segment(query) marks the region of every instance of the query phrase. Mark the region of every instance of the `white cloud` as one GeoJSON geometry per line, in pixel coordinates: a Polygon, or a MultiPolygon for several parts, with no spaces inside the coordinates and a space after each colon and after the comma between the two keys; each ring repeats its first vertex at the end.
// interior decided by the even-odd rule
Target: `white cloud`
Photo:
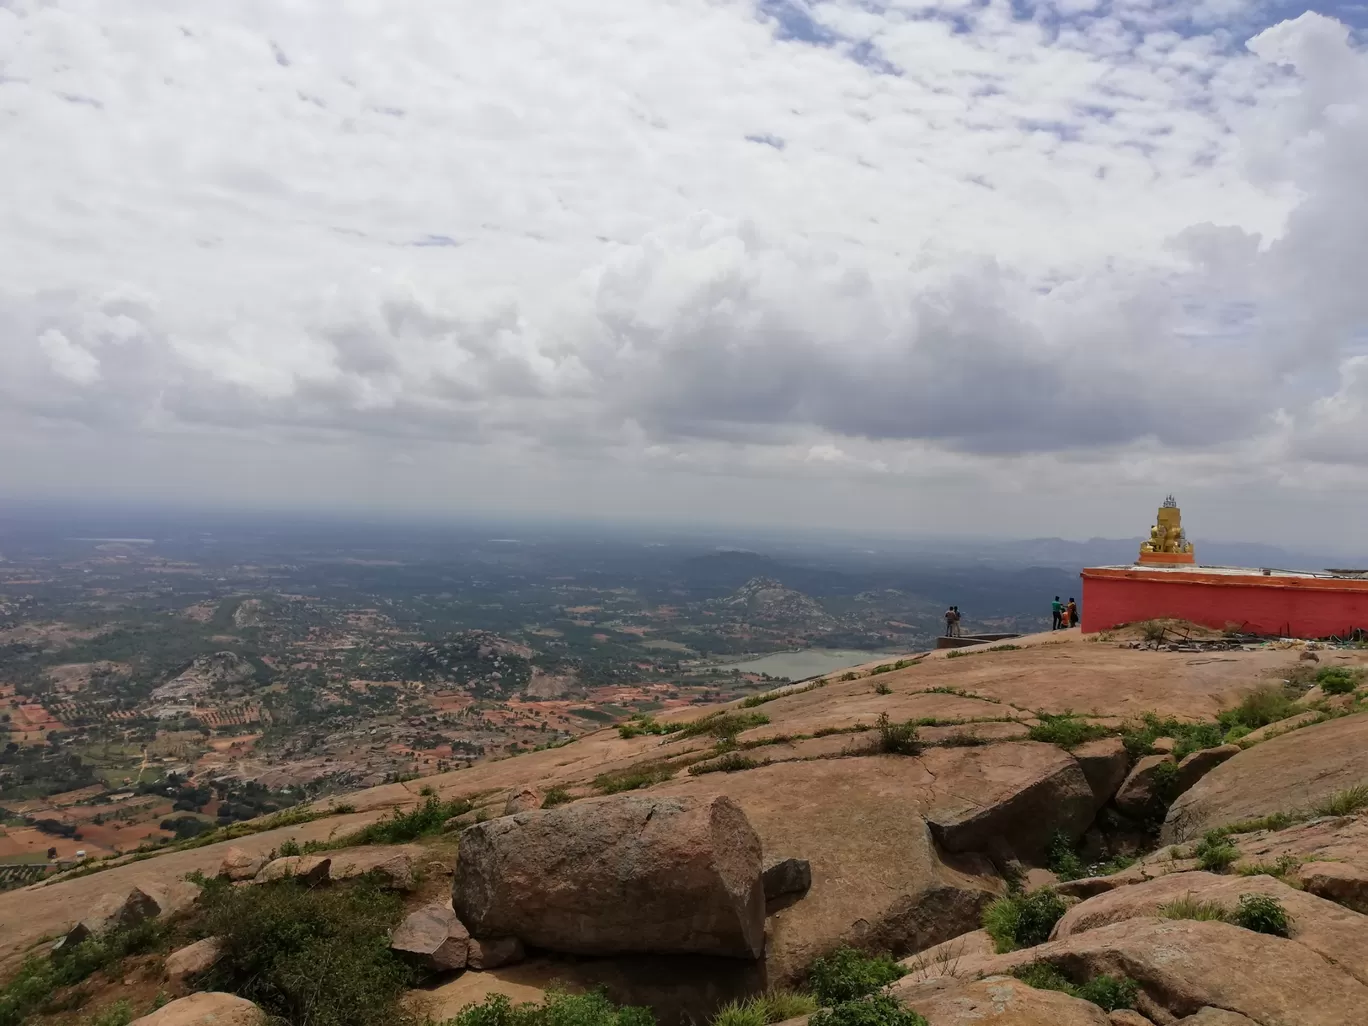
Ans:
{"type": "Polygon", "coordinates": [[[0,118],[5,126],[0,263],[0,409],[33,424],[82,423],[135,440],[184,429],[247,436],[295,448],[393,438],[418,468],[424,441],[482,447],[514,465],[534,452],[628,466],[807,476],[817,471],[977,488],[1134,480],[1137,465],[1210,483],[1213,469],[1280,487],[1312,463],[1364,467],[1361,365],[1368,337],[1368,199],[1358,182],[1368,159],[1368,59],[1339,22],[1313,13],[1257,31],[1257,3],[1057,2],[1023,18],[1008,0],[980,4],[609,0],[428,5],[416,1],[217,5],[191,0],[16,0],[0,7],[0,118]]]}

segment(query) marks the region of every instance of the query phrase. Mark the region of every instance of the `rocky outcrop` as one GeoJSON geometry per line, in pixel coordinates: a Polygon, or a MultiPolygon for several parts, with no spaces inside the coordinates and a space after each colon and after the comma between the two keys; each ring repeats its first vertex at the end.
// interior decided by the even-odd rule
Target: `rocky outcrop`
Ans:
{"type": "Polygon", "coordinates": [[[1325,899],[1298,890],[1268,876],[1223,876],[1200,872],[1173,875],[1096,896],[1069,909],[1056,925],[1052,939],[1061,939],[1135,918],[1158,916],[1163,907],[1185,899],[1219,905],[1233,912],[1242,894],[1262,894],[1275,898],[1292,919],[1291,940],[1324,957],[1361,982],[1368,985],[1368,917],[1325,899]]]}
{"type": "Polygon", "coordinates": [[[1110,1026],[1155,1026],[1149,1019],[1132,1010],[1125,1009],[1109,1012],[1108,1019],[1110,1026]]]}
{"type": "Polygon", "coordinates": [[[409,914],[392,935],[390,947],[394,950],[414,957],[427,967],[439,971],[449,971],[464,968],[468,960],[469,933],[452,910],[445,905],[434,903],[409,914]]]}
{"type": "Polygon", "coordinates": [[[1162,783],[1168,771],[1160,767],[1175,767],[1175,759],[1170,754],[1156,754],[1143,757],[1135,765],[1115,795],[1115,803],[1118,810],[1132,819],[1143,820],[1163,811],[1164,796],[1162,783]]]}
{"type": "Polygon", "coordinates": [[[962,778],[938,797],[924,816],[937,842],[949,852],[996,851],[1005,844],[1012,854],[1024,858],[1042,854],[1057,832],[1075,840],[1088,828],[1095,812],[1095,795],[1078,761],[1055,746],[1028,742],[997,745],[983,751],[981,758],[961,758],[955,766],[962,778]],[[971,779],[974,775],[985,777],[981,784],[971,779]]]}
{"type": "Polygon", "coordinates": [[[1193,1015],[1182,1019],[1174,1026],[1259,1026],[1254,1020],[1235,1012],[1209,1006],[1200,1010],[1193,1015]]]}
{"type": "Polygon", "coordinates": [[[752,959],[760,957],[764,940],[764,899],[760,840],[739,806],[724,796],[682,797],[624,795],[584,801],[553,809],[522,813],[473,826],[463,831],[453,887],[453,909],[475,939],[514,937],[539,948],[576,954],[601,955],[638,952],[708,954],[752,959]]]}
{"type": "Polygon", "coordinates": [[[70,927],[53,948],[54,954],[65,951],[93,936],[100,936],[114,930],[130,928],[148,920],[167,915],[191,904],[199,891],[191,885],[180,881],[160,882],[144,881],[135,886],[107,893],[97,900],[81,921],[70,927]]]}
{"type": "Polygon", "coordinates": [[[221,955],[222,943],[217,937],[208,937],[179,949],[167,956],[165,963],[165,973],[174,986],[183,986],[189,978],[204,972],[211,968],[221,955]]]}
{"type": "Polygon", "coordinates": [[[918,984],[904,992],[903,1002],[935,1026],[1110,1026],[1107,1014],[1096,1005],[1059,992],[1037,989],[1009,976],[994,976],[985,979],[966,982],[947,977],[918,984]]]}
{"type": "Polygon", "coordinates": [[[1160,838],[1166,843],[1198,837],[1208,829],[1271,814],[1309,808],[1337,792],[1368,781],[1368,715],[1351,715],[1296,730],[1250,747],[1211,771],[1170,806],[1160,838]]]}
{"type": "Polygon", "coordinates": [[[522,812],[540,809],[544,800],[544,796],[540,790],[531,786],[525,786],[512,792],[505,803],[504,815],[513,815],[522,812]]]}
{"type": "Polygon", "coordinates": [[[1176,794],[1181,794],[1189,790],[1209,772],[1236,755],[1242,750],[1238,745],[1230,744],[1192,752],[1179,762],[1176,784],[1176,794]]]}
{"type": "Polygon", "coordinates": [[[265,1026],[268,1017],[254,1003],[231,994],[216,992],[201,992],[173,1001],[146,1016],[134,1020],[131,1026],[265,1026]]]}
{"type": "Polygon", "coordinates": [[[389,889],[407,892],[414,888],[413,854],[421,849],[398,846],[377,846],[342,850],[332,855],[327,877],[332,880],[345,880],[369,874],[389,889]]]}
{"type": "Polygon", "coordinates": [[[254,882],[260,884],[293,877],[307,886],[313,886],[329,881],[332,863],[331,858],[315,856],[283,856],[267,863],[254,878],[254,882]]]}
{"type": "Polygon", "coordinates": [[[219,869],[218,875],[235,882],[253,879],[267,861],[264,856],[252,854],[238,847],[230,847],[226,853],[219,869]]]}
{"type": "Polygon", "coordinates": [[[1093,793],[1098,809],[1110,801],[1126,778],[1129,762],[1129,756],[1121,737],[1108,737],[1085,743],[1072,750],[1072,755],[1080,766],[1093,793]]]}
{"type": "MultiPolygon", "coordinates": [[[[1006,973],[1035,961],[1047,961],[1069,979],[1082,980],[1103,974],[1129,977],[1139,985],[1137,1010],[1155,1023],[1171,1023],[1209,1007],[1232,1010],[1264,1026],[1354,1026],[1361,1021],[1361,1009],[1368,1006],[1368,987],[1300,942],[1266,935],[1221,922],[1136,918],[1093,929],[1022,951],[982,958],[965,958],[959,970],[961,977],[1006,973]]],[[[892,988],[900,997],[917,984],[901,981],[892,988]]]]}
{"type": "Polygon", "coordinates": [[[1312,862],[1298,868],[1296,878],[1306,892],[1331,901],[1360,913],[1368,913],[1368,872],[1361,866],[1337,862],[1312,862]]]}

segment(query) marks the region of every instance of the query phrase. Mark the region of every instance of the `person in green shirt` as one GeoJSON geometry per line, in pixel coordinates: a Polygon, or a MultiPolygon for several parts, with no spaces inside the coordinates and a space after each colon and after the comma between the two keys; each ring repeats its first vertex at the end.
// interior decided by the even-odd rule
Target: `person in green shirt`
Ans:
{"type": "Polygon", "coordinates": [[[1057,630],[1062,628],[1062,613],[1064,608],[1059,596],[1055,596],[1052,605],[1052,630],[1057,630]]]}

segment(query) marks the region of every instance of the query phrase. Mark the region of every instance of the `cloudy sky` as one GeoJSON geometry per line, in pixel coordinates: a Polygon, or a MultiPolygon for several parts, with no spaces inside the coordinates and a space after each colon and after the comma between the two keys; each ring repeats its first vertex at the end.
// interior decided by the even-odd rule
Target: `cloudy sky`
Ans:
{"type": "Polygon", "coordinates": [[[1313,10],[1253,0],[70,0],[0,0],[0,497],[164,498],[219,505],[539,513],[949,533],[1138,535],[1166,491],[1178,492],[1194,535],[1368,547],[1368,7],[1343,0],[1313,10]]]}

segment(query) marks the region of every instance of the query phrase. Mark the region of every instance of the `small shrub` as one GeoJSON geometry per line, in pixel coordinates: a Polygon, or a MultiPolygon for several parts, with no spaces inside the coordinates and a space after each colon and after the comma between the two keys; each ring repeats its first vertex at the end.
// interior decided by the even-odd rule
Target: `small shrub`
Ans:
{"type": "Polygon", "coordinates": [[[810,995],[787,991],[771,991],[740,1001],[733,1001],[719,1009],[711,1021],[711,1026],[767,1026],[814,1012],[817,1008],[817,1003],[810,995]]]}
{"type": "Polygon", "coordinates": [[[312,1026],[397,1026],[415,1021],[403,1011],[400,1000],[412,982],[410,969],[389,948],[389,933],[403,913],[401,898],[365,881],[352,888],[309,889],[290,879],[247,888],[212,887],[202,897],[205,932],[222,939],[222,956],[206,976],[205,989],[230,991],[257,1003],[268,1013],[294,1023],[308,1022],[312,1026]]]}
{"type": "Polygon", "coordinates": [[[390,817],[364,827],[351,834],[324,845],[318,846],[315,850],[333,849],[372,844],[401,844],[423,837],[438,834],[447,820],[470,811],[473,806],[471,802],[463,799],[444,802],[434,795],[427,798],[422,804],[407,812],[395,809],[390,817]]]}
{"type": "Polygon", "coordinates": [[[302,850],[300,845],[295,839],[287,839],[281,843],[277,853],[281,857],[298,856],[302,854],[302,850]]]}
{"type": "Polygon", "coordinates": [[[756,768],[763,763],[739,753],[733,752],[724,755],[720,758],[708,763],[701,763],[690,766],[688,771],[690,775],[699,775],[715,772],[736,772],[756,768]]]}
{"type": "Polygon", "coordinates": [[[892,723],[886,713],[881,713],[876,724],[879,734],[876,744],[877,751],[888,754],[915,755],[921,750],[917,740],[917,728],[915,722],[910,720],[902,723],[892,723]]]}
{"type": "Polygon", "coordinates": [[[660,723],[650,716],[645,714],[638,714],[618,726],[619,733],[622,738],[629,738],[645,735],[665,735],[678,732],[682,729],[682,725],[673,723],[665,724],[660,723]]]}
{"type": "Polygon", "coordinates": [[[720,739],[733,738],[742,731],[770,723],[769,717],[763,713],[730,711],[721,711],[683,725],[678,732],[683,737],[709,735],[720,739]]]}
{"type": "Polygon", "coordinates": [[[1125,977],[1117,977],[1102,973],[1077,987],[1077,997],[1093,1003],[1107,1012],[1134,1008],[1139,988],[1135,981],[1125,977]]]}
{"type": "Polygon", "coordinates": [[[1239,851],[1222,831],[1209,831],[1195,847],[1193,854],[1202,870],[1217,873],[1222,872],[1239,859],[1239,851]]]}
{"type": "MultiPolygon", "coordinates": [[[[1280,879],[1286,877],[1302,865],[1302,859],[1294,855],[1285,854],[1278,857],[1274,863],[1258,863],[1244,864],[1237,867],[1238,875],[1245,876],[1268,875],[1280,879]]],[[[1298,886],[1294,881],[1293,886],[1298,886]]]]}
{"type": "Polygon", "coordinates": [[[676,770],[667,764],[645,764],[619,771],[597,775],[592,785],[604,794],[613,794],[647,787],[669,780],[676,770]]]}
{"type": "Polygon", "coordinates": [[[121,999],[85,1021],[86,1026],[127,1026],[133,1021],[134,1017],[131,1007],[127,1001],[121,999]]]}
{"type": "Polygon", "coordinates": [[[1164,642],[1167,632],[1166,627],[1160,622],[1153,620],[1149,620],[1140,624],[1140,628],[1142,637],[1145,641],[1156,644],[1164,642]]]}
{"type": "Polygon", "coordinates": [[[1064,902],[1053,890],[1044,889],[1025,895],[1011,895],[995,900],[984,909],[981,925],[994,941],[997,952],[1003,953],[1044,943],[1054,926],[1067,910],[1064,902]]]}
{"type": "Polygon", "coordinates": [[[1093,978],[1080,985],[1075,985],[1054,966],[1042,961],[1022,966],[1013,971],[1013,975],[1024,983],[1037,989],[1058,991],[1091,1002],[1107,1012],[1133,1008],[1138,992],[1138,986],[1134,981],[1124,977],[1116,977],[1104,974],[1093,978]]]}
{"type": "Polygon", "coordinates": [[[1173,717],[1161,718],[1153,712],[1147,712],[1135,721],[1127,723],[1122,729],[1123,742],[1132,758],[1138,758],[1153,753],[1152,742],[1161,737],[1173,738],[1175,742],[1174,757],[1179,760],[1194,751],[1218,746],[1225,743],[1225,730],[1215,722],[1194,723],[1179,720],[1173,717]]]}
{"type": "Polygon", "coordinates": [[[869,675],[873,676],[891,672],[909,667],[916,664],[919,660],[905,659],[888,664],[882,664],[875,667],[869,671],[869,675]]]}
{"type": "Polygon", "coordinates": [[[1250,693],[1234,708],[1222,711],[1217,718],[1220,725],[1228,731],[1236,727],[1245,727],[1252,731],[1287,718],[1300,710],[1294,703],[1295,694],[1290,695],[1281,684],[1263,686],[1250,693]]]}
{"type": "Polygon", "coordinates": [[[852,681],[858,679],[859,675],[852,671],[847,671],[838,678],[838,681],[843,682],[852,681]]]}
{"type": "Polygon", "coordinates": [[[863,999],[844,1002],[831,1008],[818,1011],[810,1018],[810,1026],[929,1026],[927,1020],[921,1015],[902,1006],[891,996],[881,994],[863,999]]]}
{"type": "Polygon", "coordinates": [[[1348,816],[1368,807],[1368,785],[1357,785],[1357,786],[1336,792],[1316,804],[1312,811],[1317,816],[1348,816]]]}
{"type": "Polygon", "coordinates": [[[952,659],[963,658],[970,654],[965,648],[956,648],[947,652],[946,659],[952,659]]]}
{"type": "Polygon", "coordinates": [[[572,995],[551,989],[541,1004],[529,1003],[514,1005],[506,995],[493,994],[478,1004],[467,1005],[441,1026],[655,1026],[655,1020],[648,1008],[628,1006],[615,1006],[600,991],[572,995]]]}
{"type": "Polygon", "coordinates": [[[824,1006],[832,1006],[862,998],[899,979],[906,974],[906,969],[887,955],[871,955],[843,946],[827,956],[816,959],[809,970],[809,986],[816,1000],[824,1006]]]}
{"type": "Polygon", "coordinates": [[[553,808],[573,801],[573,797],[565,787],[557,785],[548,789],[545,793],[541,808],[553,808]]]}
{"type": "Polygon", "coordinates": [[[884,681],[879,681],[874,688],[875,694],[884,695],[892,694],[893,688],[884,681]]]}
{"type": "Polygon", "coordinates": [[[1053,835],[1047,851],[1047,867],[1062,881],[1070,881],[1080,879],[1088,875],[1081,859],[1067,835],[1057,830],[1053,835]]]}
{"type": "Polygon", "coordinates": [[[989,652],[1000,652],[1021,650],[1022,646],[1008,643],[991,646],[987,650],[989,652]]]}
{"type": "Polygon", "coordinates": [[[1317,672],[1314,679],[1325,694],[1330,695],[1348,694],[1354,692],[1360,684],[1362,674],[1361,671],[1344,667],[1324,667],[1317,672]]]}
{"type": "Polygon", "coordinates": [[[1052,714],[1041,711],[1036,713],[1040,722],[1030,728],[1028,736],[1030,740],[1054,744],[1067,750],[1084,743],[1110,735],[1111,731],[1101,725],[1089,722],[1072,713],[1052,714]]]}
{"type": "Polygon", "coordinates": [[[1202,901],[1189,894],[1182,898],[1159,906],[1160,917],[1171,919],[1183,920],[1230,922],[1230,912],[1224,905],[1215,901],[1202,901]]]}
{"type": "Polygon", "coordinates": [[[1151,791],[1155,801],[1167,808],[1178,795],[1178,782],[1179,772],[1177,763],[1173,761],[1158,763],[1151,772],[1151,791]]]}
{"type": "Polygon", "coordinates": [[[1283,937],[1289,937],[1291,918],[1278,900],[1270,895],[1251,893],[1241,895],[1229,921],[1251,931],[1283,937]]]}

